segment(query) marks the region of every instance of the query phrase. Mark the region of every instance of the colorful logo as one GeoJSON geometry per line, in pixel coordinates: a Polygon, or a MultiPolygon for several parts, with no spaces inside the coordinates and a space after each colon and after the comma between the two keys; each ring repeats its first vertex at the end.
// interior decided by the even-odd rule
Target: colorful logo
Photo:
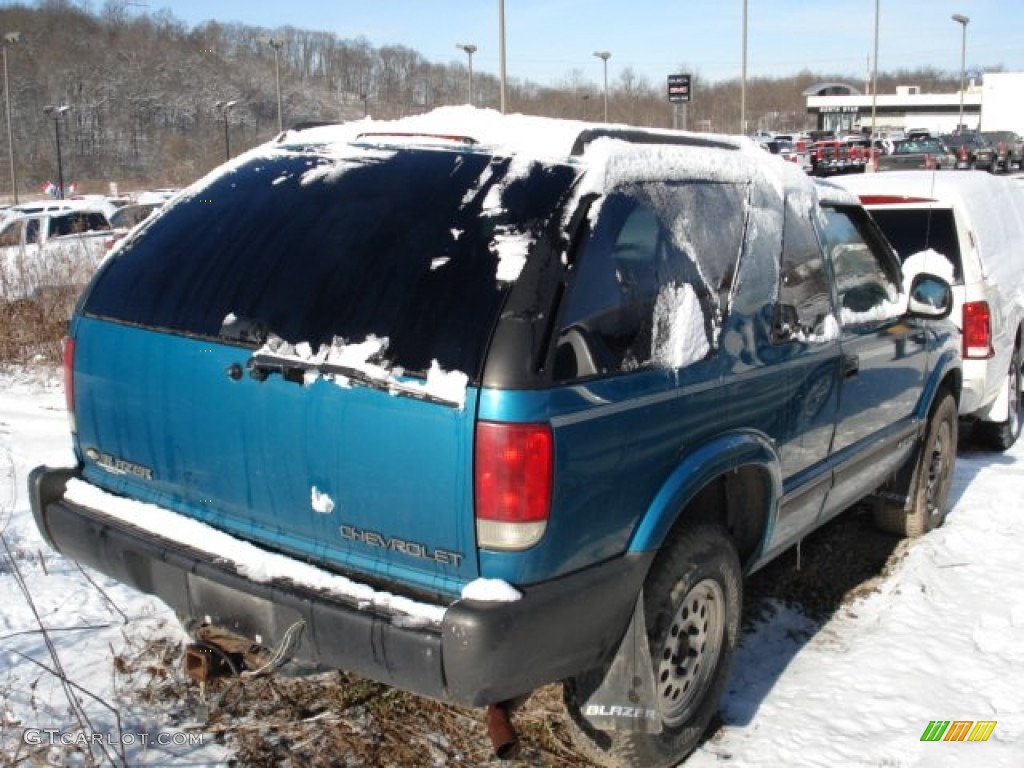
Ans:
{"type": "Polygon", "coordinates": [[[988,741],[998,721],[930,721],[921,737],[920,741],[988,741]]]}

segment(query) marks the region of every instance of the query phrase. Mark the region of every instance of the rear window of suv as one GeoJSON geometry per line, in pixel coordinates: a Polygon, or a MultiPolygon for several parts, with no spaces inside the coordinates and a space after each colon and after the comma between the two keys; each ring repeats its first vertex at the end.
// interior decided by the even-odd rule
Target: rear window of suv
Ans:
{"type": "Polygon", "coordinates": [[[871,208],[871,214],[897,253],[902,262],[916,253],[931,249],[947,257],[954,267],[954,280],[959,283],[963,281],[962,261],[953,210],[940,208],[920,209],[898,208],[871,208]]]}
{"type": "Polygon", "coordinates": [[[99,273],[82,309],[85,314],[181,334],[259,345],[271,334],[294,344],[360,343],[372,336],[388,341],[379,361],[415,374],[427,371],[434,359],[444,368],[479,378],[483,352],[508,289],[507,269],[499,280],[499,264],[509,252],[521,259],[552,217],[577,174],[571,167],[533,164],[524,167],[483,153],[432,150],[352,148],[340,158],[302,150],[255,159],[219,177],[189,200],[171,208],[135,236],[99,273]]]}

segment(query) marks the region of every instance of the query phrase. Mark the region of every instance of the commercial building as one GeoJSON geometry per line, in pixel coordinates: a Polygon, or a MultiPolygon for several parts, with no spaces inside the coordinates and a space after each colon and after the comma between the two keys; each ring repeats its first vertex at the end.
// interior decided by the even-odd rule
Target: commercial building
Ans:
{"type": "Polygon", "coordinates": [[[804,91],[808,113],[817,115],[817,128],[838,134],[866,132],[872,129],[872,116],[878,133],[905,131],[920,128],[939,134],[954,132],[962,117],[965,130],[1011,130],[1024,135],[1024,73],[988,73],[979,82],[972,78],[963,93],[924,93],[915,85],[898,86],[895,93],[864,94],[853,86],[841,82],[819,83],[804,91]]]}

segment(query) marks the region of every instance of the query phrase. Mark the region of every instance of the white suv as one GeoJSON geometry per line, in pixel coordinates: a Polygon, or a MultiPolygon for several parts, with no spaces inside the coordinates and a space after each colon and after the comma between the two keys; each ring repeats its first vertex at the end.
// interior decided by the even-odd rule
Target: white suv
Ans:
{"type": "Polygon", "coordinates": [[[1021,430],[1021,355],[1024,302],[1024,190],[1019,183],[980,172],[957,173],[925,171],[871,173],[843,178],[839,183],[858,194],[903,260],[917,253],[931,250],[946,257],[953,266],[954,317],[962,332],[963,386],[960,415],[976,423],[975,435],[994,449],[1007,450],[1017,439],[1021,430]]]}

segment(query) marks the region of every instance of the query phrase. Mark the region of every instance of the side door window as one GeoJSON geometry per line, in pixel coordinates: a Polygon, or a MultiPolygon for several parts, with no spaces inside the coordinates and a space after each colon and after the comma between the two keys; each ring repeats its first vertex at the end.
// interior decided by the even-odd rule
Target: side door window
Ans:
{"type": "Polygon", "coordinates": [[[824,236],[835,275],[841,326],[869,324],[891,319],[903,313],[900,304],[900,274],[894,258],[885,258],[885,245],[879,241],[863,210],[855,208],[844,209],[827,207],[822,210],[825,221],[824,236]]]}
{"type": "Polygon", "coordinates": [[[40,226],[42,221],[39,217],[26,220],[25,225],[25,244],[36,244],[40,242],[40,226]]]}

